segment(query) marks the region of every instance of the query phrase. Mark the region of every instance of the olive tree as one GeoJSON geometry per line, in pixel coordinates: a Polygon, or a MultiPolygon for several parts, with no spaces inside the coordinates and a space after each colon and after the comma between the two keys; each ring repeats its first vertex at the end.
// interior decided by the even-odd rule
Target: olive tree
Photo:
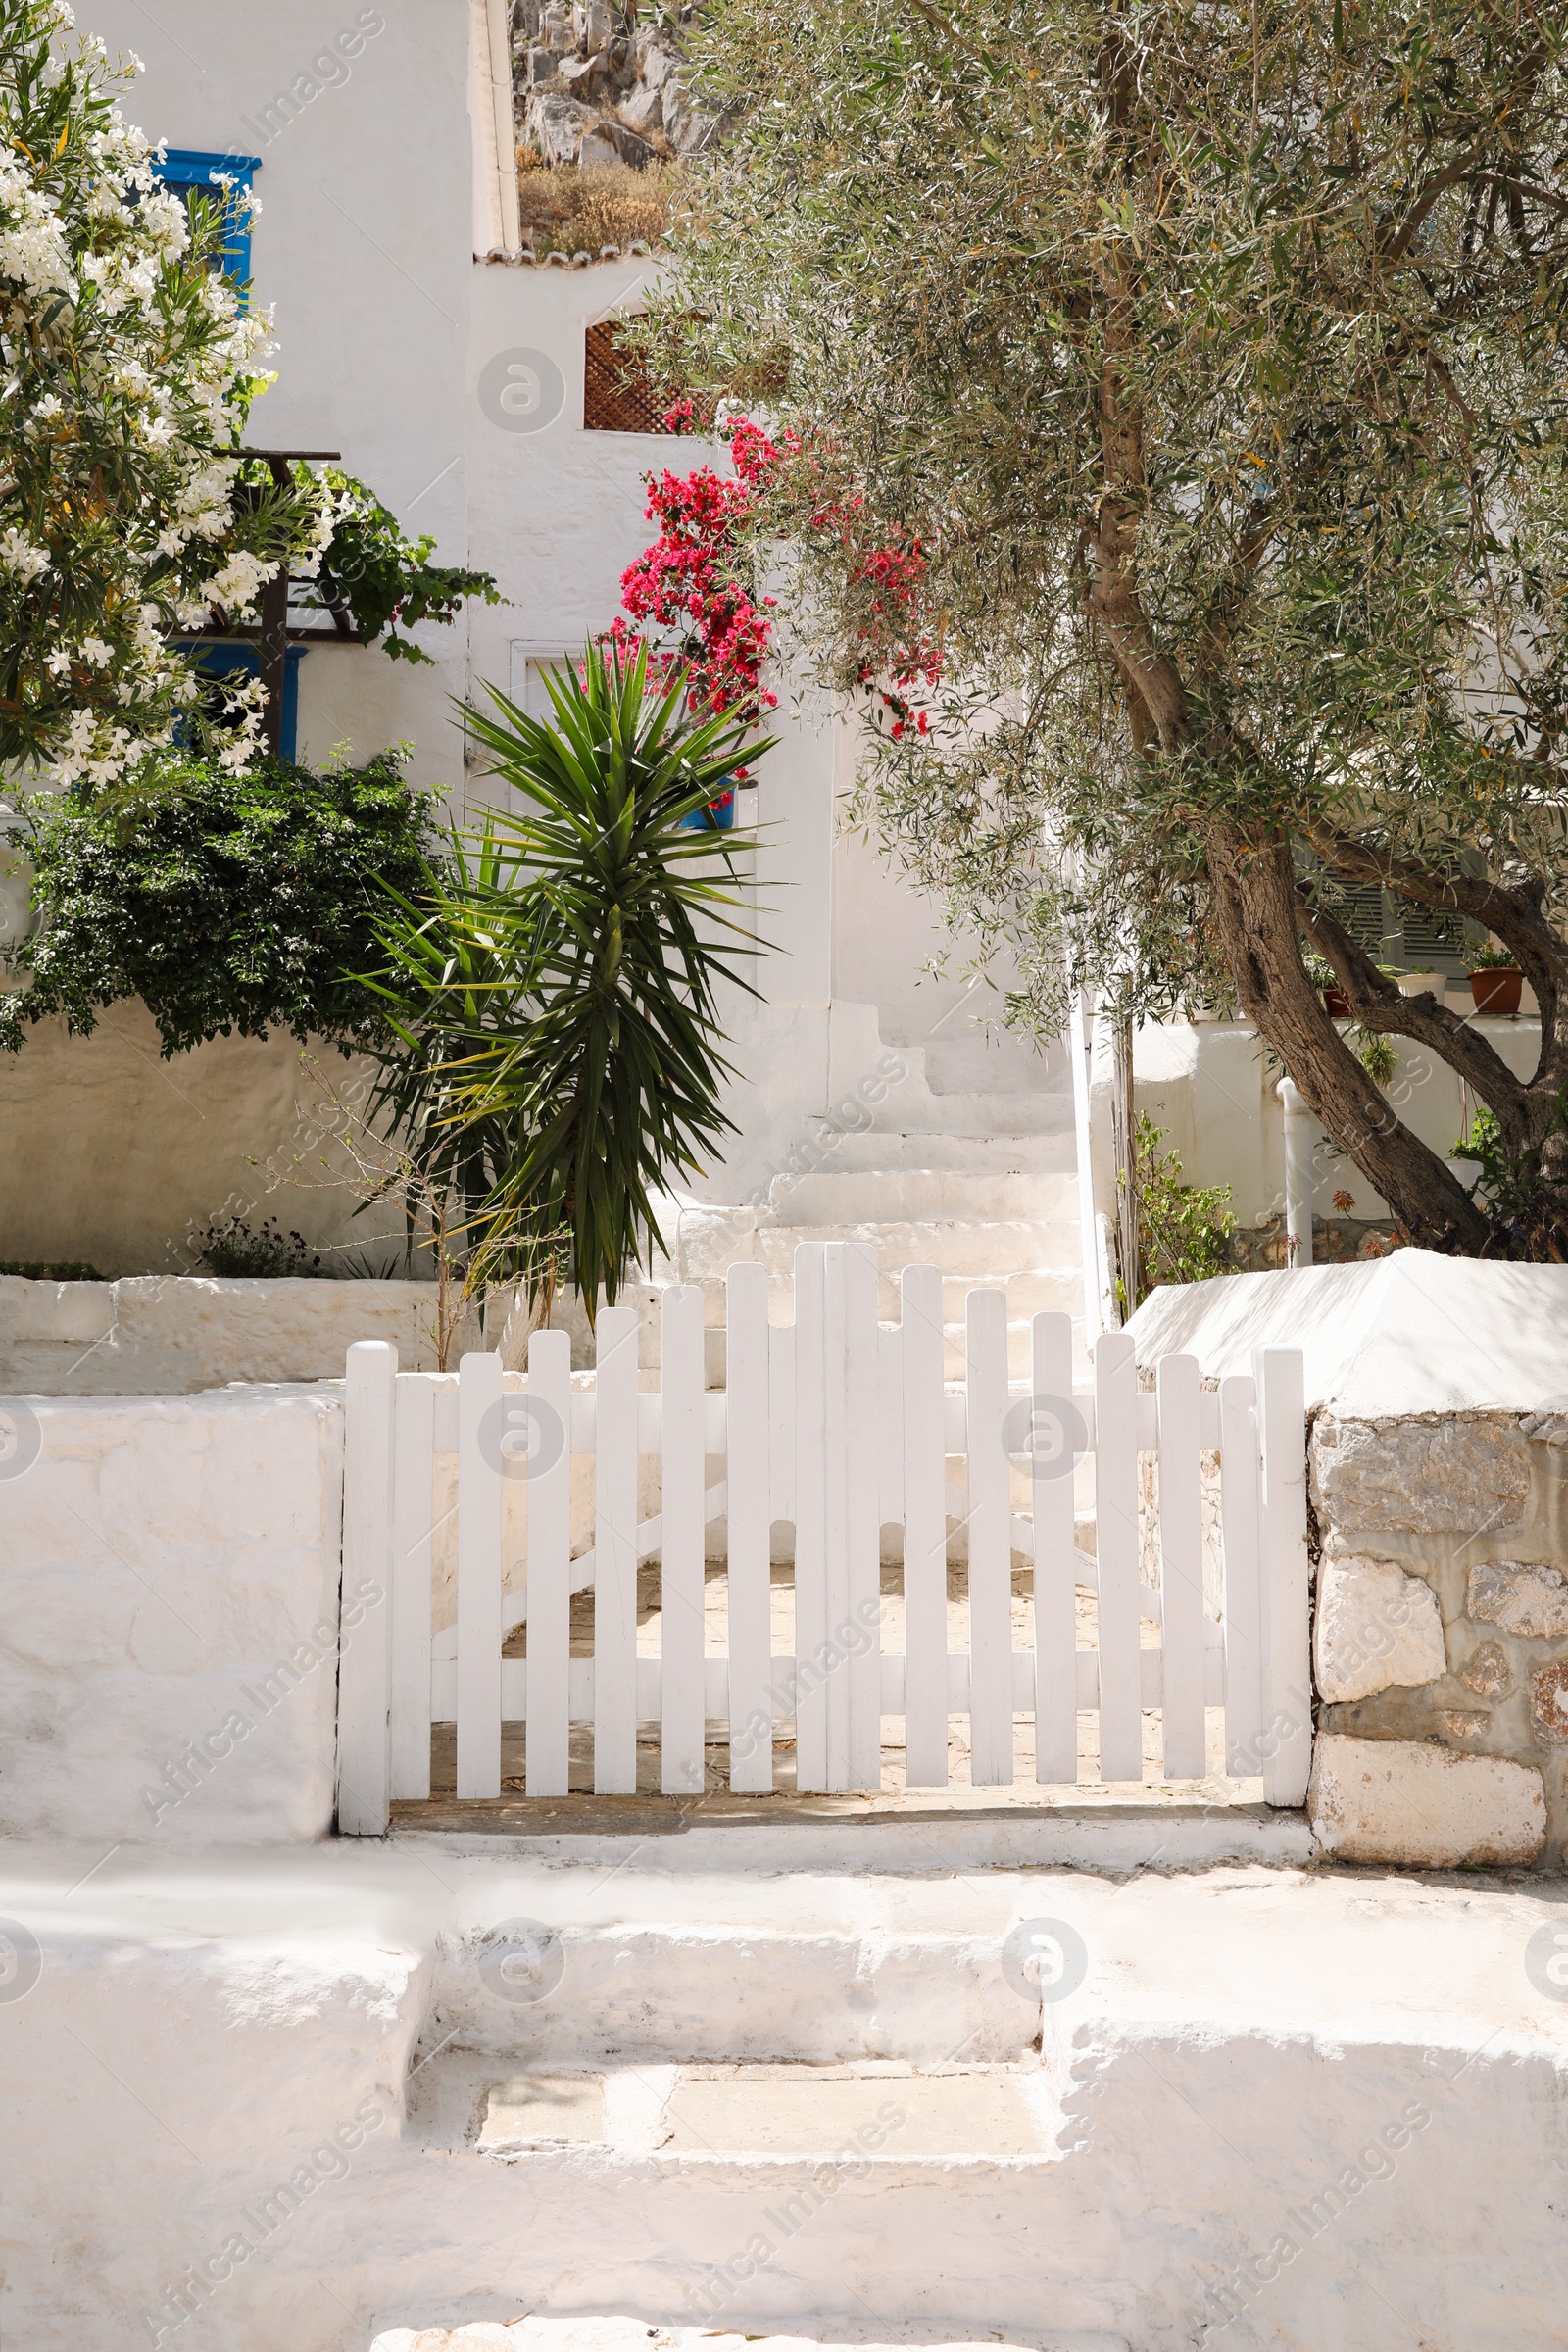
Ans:
{"type": "Polygon", "coordinates": [[[844,685],[872,688],[882,730],[866,789],[912,867],[1025,947],[1036,1020],[1055,1017],[1062,962],[1145,1011],[1193,996],[1238,1000],[1325,1125],[1419,1241],[1468,1251],[1489,1246],[1489,1223],[1450,1169],[1396,1117],[1327,1013],[1302,951],[1327,957],[1364,1029],[1411,1037],[1456,1069],[1495,1115],[1504,1152],[1568,1184],[1568,940],[1564,928],[1568,608],[1568,20],[1540,0],[713,0],[694,70],[733,128],[697,186],[662,337],[669,367],[734,400],[762,400],[785,452],[770,480],[765,527],[800,569],[792,607],[844,685]],[[1406,903],[1482,924],[1514,952],[1542,1007],[1541,1063],[1525,1080],[1436,996],[1403,997],[1350,933],[1345,894],[1374,881],[1406,903]]]}

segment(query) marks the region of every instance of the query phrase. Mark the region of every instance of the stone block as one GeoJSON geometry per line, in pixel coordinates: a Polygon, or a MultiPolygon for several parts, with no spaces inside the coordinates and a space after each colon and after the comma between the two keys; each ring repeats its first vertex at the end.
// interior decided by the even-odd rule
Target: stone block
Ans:
{"type": "Polygon", "coordinates": [[[678,74],[680,61],[670,50],[651,43],[642,56],[640,63],[642,78],[648,86],[655,88],[662,87],[678,74]]]}
{"type": "Polygon", "coordinates": [[[1568,1577],[1554,1567],[1499,1561],[1473,1565],[1468,1576],[1466,1607],[1468,1615],[1479,1622],[1494,1624],[1504,1632],[1526,1639],[1568,1639],[1568,1577]]]}
{"type": "Polygon", "coordinates": [[[591,132],[584,138],[578,160],[583,170],[613,163],[621,163],[642,171],[653,159],[653,150],[647,143],[612,118],[603,117],[595,123],[591,132]]]}
{"type": "Polygon", "coordinates": [[[1538,1769],[1508,1759],[1457,1754],[1435,1744],[1402,1740],[1376,1740],[1330,1734],[1317,1737],[1307,1802],[1308,1823],[1325,1854],[1336,1859],[1411,1867],[1451,1868],[1461,1864],[1521,1864],[1535,1861],[1544,1847],[1546,1832],[1544,1778],[1538,1769]]]}
{"type": "Polygon", "coordinates": [[[1480,1642],[1456,1671],[1458,1680],[1477,1696],[1494,1698],[1506,1696],[1512,1687],[1513,1675],[1506,1653],[1498,1642],[1490,1639],[1480,1642]]]}
{"type": "Polygon", "coordinates": [[[627,127],[641,136],[661,132],[663,126],[663,104],[662,90],[644,87],[635,91],[619,108],[620,119],[627,127]]]}
{"type": "Polygon", "coordinates": [[[603,0],[588,0],[588,4],[574,9],[574,26],[578,39],[590,57],[596,57],[609,47],[615,28],[611,10],[603,0]]]}
{"type": "Polygon", "coordinates": [[[689,93],[678,80],[668,79],[663,86],[663,117],[666,135],[679,154],[685,156],[702,152],[710,144],[717,130],[717,117],[693,105],[689,93]]]}
{"type": "Polygon", "coordinates": [[[1533,1732],[1541,1743],[1553,1747],[1568,1747],[1568,1660],[1559,1660],[1536,1671],[1531,1678],[1531,1715],[1533,1732]]]}
{"type": "Polygon", "coordinates": [[[559,68],[560,79],[565,90],[574,97],[588,99],[595,94],[608,77],[608,68],[602,55],[588,58],[567,58],[559,68]]]}
{"type": "Polygon", "coordinates": [[[1314,1425],[1310,1452],[1312,1494],[1320,1518],[1332,1529],[1426,1534],[1466,1533],[1517,1524],[1524,1516],[1532,1484],[1529,1450],[1510,1431],[1484,1420],[1457,1419],[1379,1423],[1322,1414],[1314,1425]]]}
{"type": "Polygon", "coordinates": [[[1446,1708],[1439,1708],[1437,1712],[1437,1720],[1446,1735],[1455,1740],[1469,1740],[1483,1737],[1489,1728],[1492,1720],[1489,1711],[1446,1708]]]}
{"type": "Polygon", "coordinates": [[[1388,1562],[1363,1557],[1326,1563],[1320,1572],[1313,1631],[1315,1679],[1321,1698],[1334,1703],[1353,1701],[1394,1686],[1415,1687],[1435,1681],[1447,1670],[1443,1626],[1435,1592],[1424,1581],[1388,1562]]]}
{"type": "Polygon", "coordinates": [[[527,117],[527,132],[547,168],[576,163],[582,145],[587,117],[583,108],[568,98],[537,95],[530,100],[527,117]]]}
{"type": "Polygon", "coordinates": [[[199,1844],[309,1842],[326,1834],[332,1816],[341,1568],[341,1404],[330,1391],[239,1386],[211,1396],[36,1400],[40,1449],[30,1467],[5,1484],[5,1541],[0,1545],[0,1836],[50,1842],[199,1844]]]}

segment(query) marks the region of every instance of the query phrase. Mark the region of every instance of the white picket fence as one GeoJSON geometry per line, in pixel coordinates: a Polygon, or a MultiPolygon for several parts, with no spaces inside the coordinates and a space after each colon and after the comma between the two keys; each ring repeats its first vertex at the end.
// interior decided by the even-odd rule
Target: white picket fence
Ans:
{"type": "Polygon", "coordinates": [[[950,1717],[967,1717],[972,1784],[1013,1784],[1016,1719],[1033,1719],[1035,1782],[1067,1785],[1078,1779],[1078,1716],[1098,1712],[1101,1780],[1141,1779],[1144,1711],[1160,1711],[1165,1777],[1205,1774],[1205,1707],[1224,1706],[1227,1772],[1261,1779],[1272,1803],[1302,1801],[1310,1753],[1302,1366],[1297,1350],[1259,1349],[1253,1371],[1201,1392],[1196,1358],[1165,1358],[1152,1395],[1138,1392],[1132,1341],[1118,1332],[1096,1343],[1092,1390],[1073,1395],[1070,1317],[1034,1316],[1030,1382],[1009,1385],[1005,1292],[975,1288],[966,1299],[964,1381],[944,1381],[942,1274],[927,1265],[904,1270],[899,1324],[878,1325],[875,1256],[861,1245],[831,1243],[797,1250],[793,1324],[771,1324],[765,1268],[738,1265],[727,1276],[726,1388],[706,1390],[703,1293],[688,1285],[662,1294],[660,1388],[640,1390],[636,1312],[601,1312],[594,1385],[573,1389],[566,1334],[533,1334],[525,1386],[506,1388],[499,1356],[465,1356],[456,1383],[398,1371],[392,1347],[363,1342],[348,1350],[343,1585],[367,1609],[342,1657],[339,1827],[363,1835],[385,1829],[391,1799],[429,1796],[431,1723],[455,1723],[458,1795],[500,1796],[503,1723],[525,1724],[526,1794],[565,1794],[571,1725],[592,1724],[594,1791],[635,1793],[639,1733],[658,1736],[664,1792],[701,1793],[709,1740],[728,1740],[730,1788],[755,1793],[774,1788],[774,1737],[794,1737],[799,1791],[878,1788],[885,1718],[903,1718],[907,1787],[942,1788],[949,1780],[950,1717]],[[433,1475],[437,1453],[457,1454],[457,1628],[432,1635],[433,1475]],[[1224,1606],[1217,1621],[1204,1611],[1200,1459],[1218,1452],[1224,1606]],[[793,1522],[796,1656],[772,1654],[770,1530],[793,1522]],[[727,1521],[727,1650],[705,1655],[707,1523],[727,1521]],[[881,1649],[881,1528],[903,1526],[905,1650],[881,1649]],[[504,1494],[509,1474],[527,1476],[526,1591],[504,1591],[504,1494]],[[967,1528],[968,1649],[950,1650],[947,1553],[951,1519],[967,1528]],[[1157,1590],[1140,1580],[1140,1451],[1157,1455],[1157,1590]],[[662,1655],[638,1655],[637,1566],[660,1554],[662,1655]],[[571,1455],[594,1456],[594,1543],[571,1558],[571,1455]],[[1072,1456],[1094,1454],[1096,1557],[1075,1550],[1072,1456]],[[1012,1556],[1033,1561],[1034,1647],[1013,1648],[1012,1556]],[[569,1598],[593,1588],[593,1656],[569,1657],[569,1598]],[[1098,1585],[1098,1647],[1077,1647],[1075,1585],[1098,1585]],[[661,1458],[661,1510],[638,1521],[641,1455],[661,1458]],[[1015,1510],[1009,1458],[1029,1468],[1033,1509],[1015,1510]],[[505,1635],[527,1618],[527,1659],[502,1659],[505,1635]]]}

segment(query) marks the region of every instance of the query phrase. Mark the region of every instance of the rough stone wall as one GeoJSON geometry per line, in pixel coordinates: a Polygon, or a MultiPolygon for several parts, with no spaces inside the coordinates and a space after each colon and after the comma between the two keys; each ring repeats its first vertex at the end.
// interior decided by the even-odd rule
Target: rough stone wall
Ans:
{"type": "Polygon", "coordinates": [[[1367,1421],[1322,1412],[1310,1433],[1310,1491],[1321,1548],[1314,1608],[1314,1670],[1320,1703],[1313,1815],[1327,1845],[1350,1858],[1437,1863],[1461,1859],[1561,1863],[1568,1849],[1568,1414],[1504,1412],[1367,1421]],[[1484,1771],[1435,1770],[1434,1748],[1455,1759],[1494,1759],[1484,1771]]]}
{"type": "Polygon", "coordinates": [[[607,0],[514,0],[512,22],[517,136],[549,167],[576,166],[583,170],[619,163],[635,168],[698,153],[714,134],[715,119],[693,106],[684,75],[681,27],[696,12],[664,10],[639,23],[636,9],[612,7],[607,0]]]}

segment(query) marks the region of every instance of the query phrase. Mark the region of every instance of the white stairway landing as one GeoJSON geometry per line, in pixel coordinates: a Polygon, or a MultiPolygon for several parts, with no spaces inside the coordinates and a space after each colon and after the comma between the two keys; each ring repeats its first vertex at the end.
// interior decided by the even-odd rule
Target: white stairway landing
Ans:
{"type": "MultiPolygon", "coordinates": [[[[786,1307],[797,1246],[849,1240],[873,1248],[879,1268],[879,1312],[885,1321],[899,1318],[898,1276],[909,1264],[935,1264],[944,1275],[944,1317],[952,1375],[961,1368],[961,1329],[966,1292],[980,1285],[1005,1288],[1012,1376],[1027,1373],[1029,1317],[1041,1310],[1067,1311],[1081,1330],[1083,1311],[1077,1178],[1070,1167],[1006,1164],[1037,1155],[1007,1149],[1013,1139],[864,1135],[855,1139],[858,1163],[774,1177],[762,1205],[682,1207],[671,1252],[671,1275],[704,1288],[710,1324],[723,1321],[724,1277],[735,1263],[764,1264],[779,1312],[786,1307]],[[918,1155],[934,1158],[937,1142],[947,1148],[936,1165],[920,1165],[918,1155]],[[890,1144],[900,1148],[890,1164],[877,1164],[890,1144]],[[971,1149],[979,1164],[961,1164],[971,1149]]],[[[1031,1148],[1047,1141],[1057,1157],[1055,1138],[1026,1138],[1031,1148]]]]}
{"type": "Polygon", "coordinates": [[[506,1838],[442,1838],[241,1853],[14,1849],[0,1862],[0,1919],[24,1925],[41,1954],[36,1984],[1,2007],[0,2134],[26,2159],[8,2168],[4,2338],[23,2352],[740,2352],[739,2338],[810,2346],[1011,2343],[1040,2352],[1190,2352],[1204,2343],[1331,2351],[1556,2352],[1562,2341],[1561,2123],[1568,2067],[1560,2006],[1526,1964],[1562,1910],[1541,1881],[1396,1879],[1361,1870],[1169,1869],[1177,1847],[1146,1823],[1142,1870],[995,1868],[985,1842],[912,1838],[907,1868],[870,1870],[852,1828],[836,1865],[798,1870],[768,1834],[610,1838],[592,1860],[543,1859],[506,1838]]]}

